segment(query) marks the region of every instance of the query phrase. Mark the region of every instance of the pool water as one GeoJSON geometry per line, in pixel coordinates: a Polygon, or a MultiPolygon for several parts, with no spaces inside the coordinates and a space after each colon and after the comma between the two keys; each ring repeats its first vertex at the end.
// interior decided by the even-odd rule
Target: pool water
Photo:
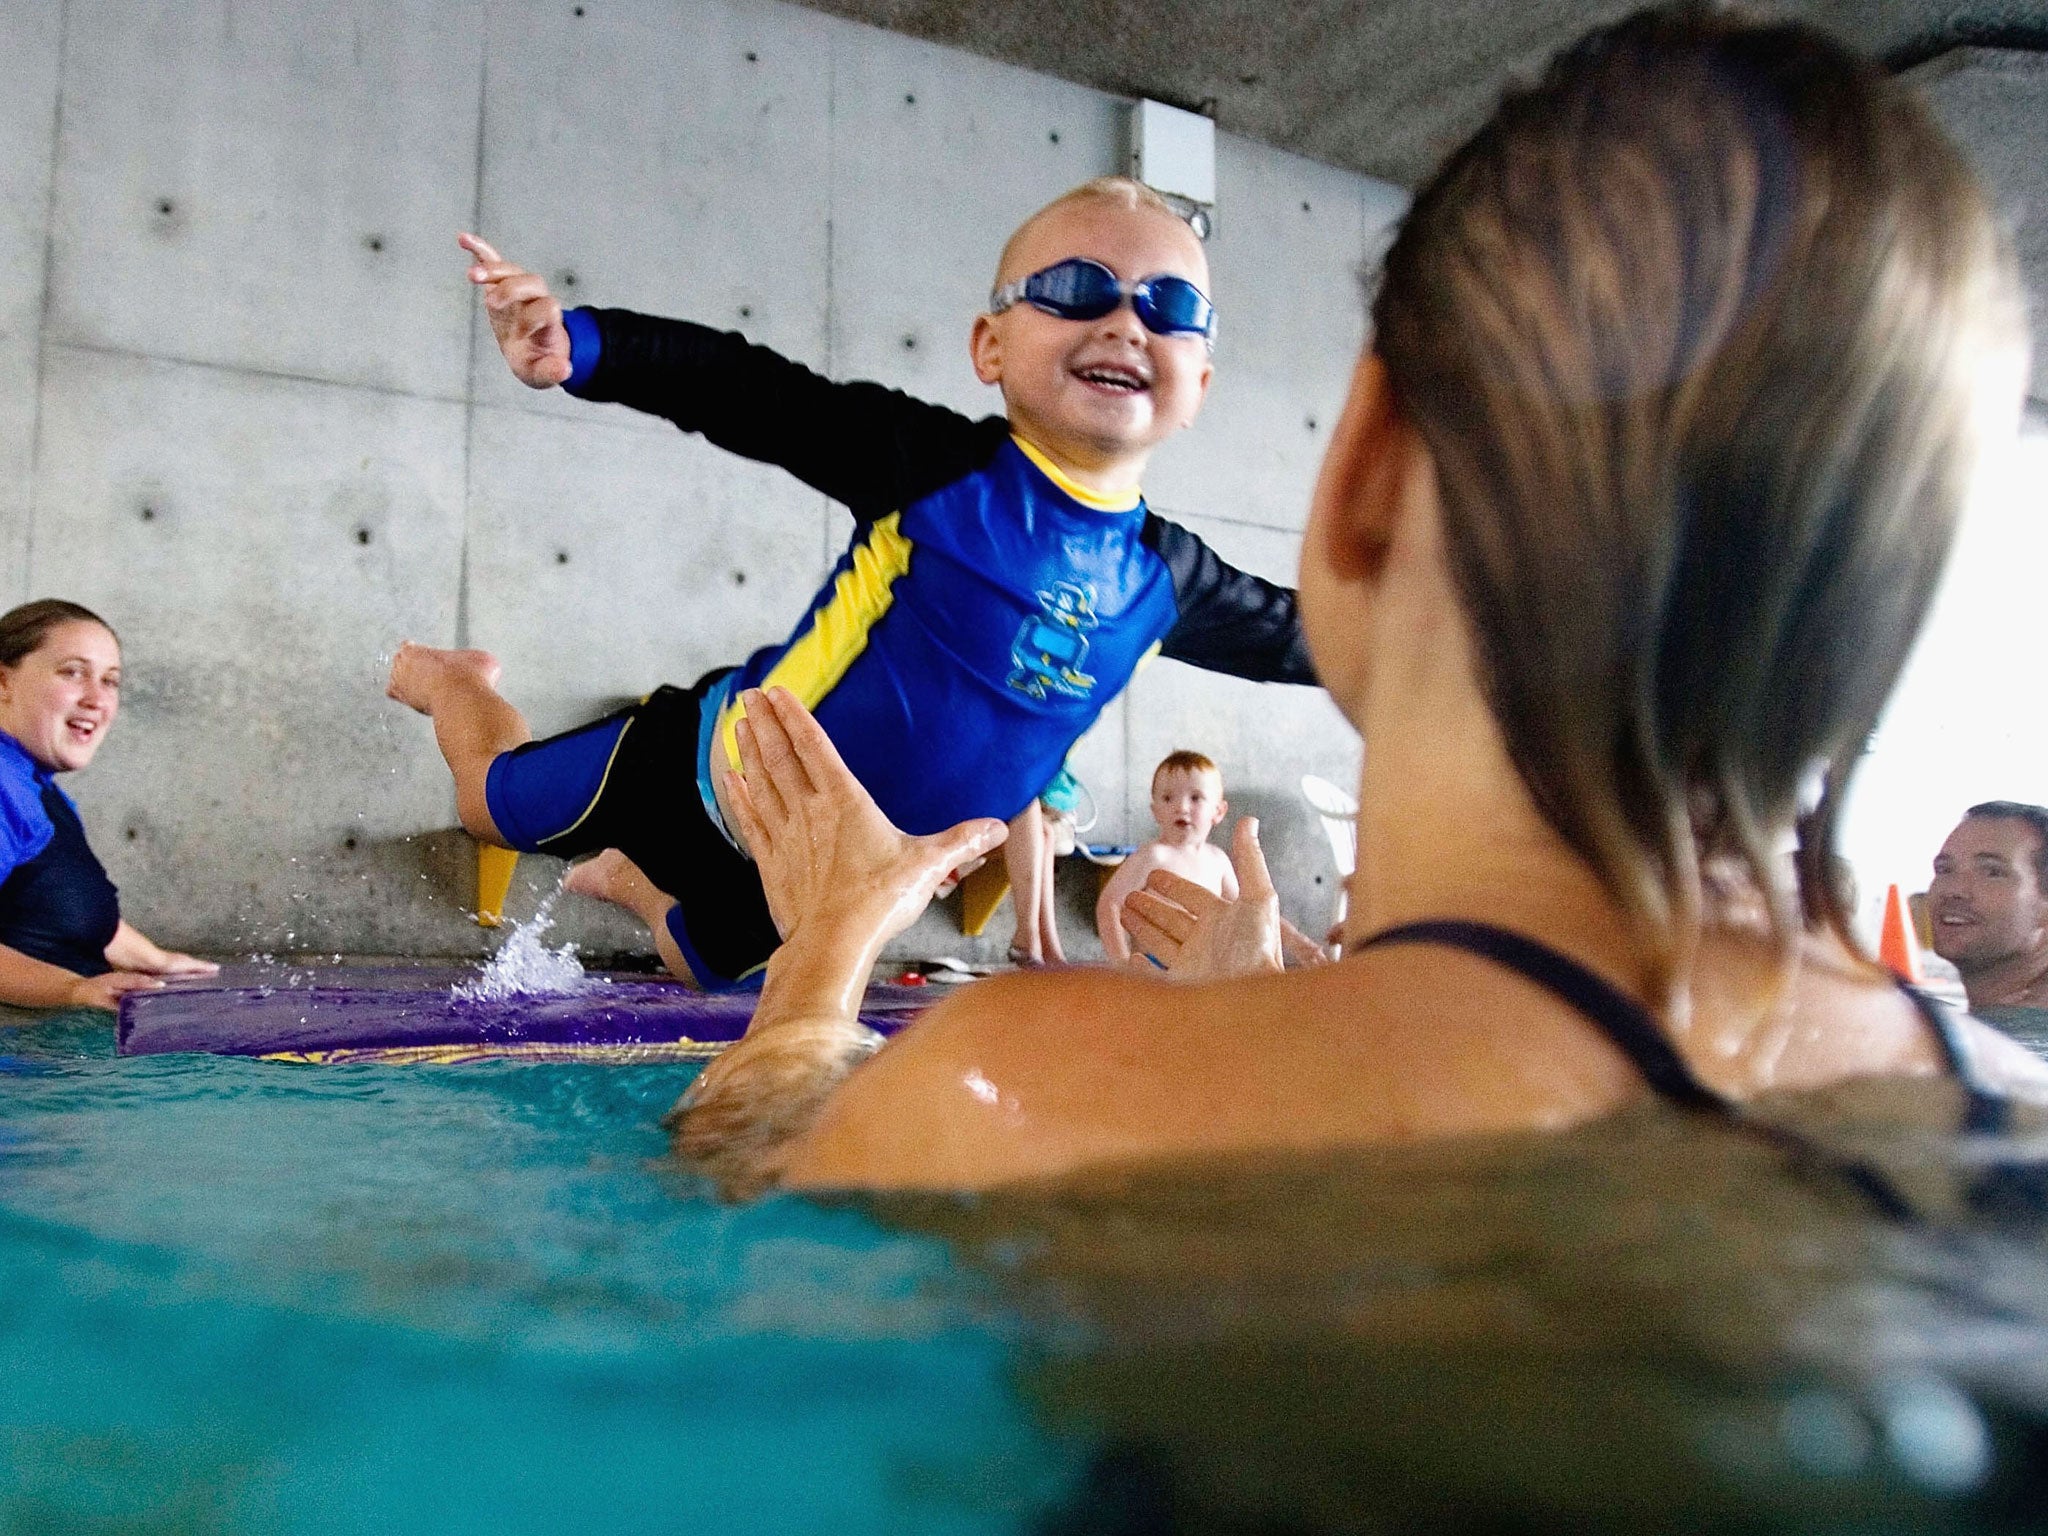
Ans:
{"type": "Polygon", "coordinates": [[[1995,1144],[1956,1136],[1958,1097],[1947,1083],[1865,1085],[1766,1108],[1823,1144],[1882,1165],[1923,1219],[1888,1221],[1827,1167],[1652,1105],[1565,1136],[1502,1138],[1368,1153],[1110,1171],[1062,1186],[979,1198],[720,1204],[667,1161],[658,1122],[693,1068],[486,1063],[461,1067],[311,1067],[202,1056],[114,1057],[105,1015],[41,1021],[0,1039],[0,1532],[918,1531],[1115,1532],[1775,1530],[1805,1532],[2048,1531],[2048,1226],[2012,1200],[1987,1215],[1965,1197],[1985,1164],[2048,1154],[2038,1126],[1995,1144]]]}
{"type": "Polygon", "coordinates": [[[1005,1378],[1018,1330],[932,1239],[890,1232],[863,1214],[787,1198],[723,1207],[665,1166],[658,1120],[692,1070],[480,1065],[461,1069],[311,1068],[207,1056],[113,1057],[108,1017],[84,1015],[9,1032],[0,1064],[0,1532],[15,1532],[954,1531],[1006,1530],[1058,1492],[1072,1457],[1033,1425],[1005,1378]]]}

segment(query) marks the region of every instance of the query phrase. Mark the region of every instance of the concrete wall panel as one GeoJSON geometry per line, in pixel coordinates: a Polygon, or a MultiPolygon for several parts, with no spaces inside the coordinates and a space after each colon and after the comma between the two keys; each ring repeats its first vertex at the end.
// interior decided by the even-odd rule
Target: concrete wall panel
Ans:
{"type": "Polygon", "coordinates": [[[53,340],[456,399],[464,389],[468,301],[448,278],[450,233],[474,216],[482,28],[481,0],[339,0],[327,5],[237,6],[229,0],[70,0],[64,76],[65,105],[53,228],[53,340]]]}
{"type": "Polygon", "coordinates": [[[622,407],[581,405],[589,420],[577,425],[514,410],[478,407],[472,456],[471,639],[506,662],[505,689],[542,735],[580,723],[663,682],[688,684],[713,666],[737,663],[755,648],[783,639],[801,616],[827,569],[818,540],[822,498],[780,471],[734,458],[669,429],[660,437],[633,430],[622,407]]]}
{"type": "Polygon", "coordinates": [[[972,318],[984,308],[1000,249],[1028,214],[1069,187],[1117,168],[1121,107],[1112,98],[1019,70],[864,27],[834,23],[832,360],[835,377],[876,379],[977,416],[1001,412],[1000,395],[976,381],[966,356],[972,318]]]}
{"type": "Polygon", "coordinates": [[[136,922],[169,941],[218,949],[461,948],[472,942],[454,910],[466,897],[414,839],[453,820],[449,781],[417,723],[382,698],[383,654],[395,636],[452,632],[462,481],[461,406],[52,347],[48,358],[33,586],[91,604],[121,630],[127,654],[125,706],[99,762],[76,783],[88,827],[136,922]]]}
{"type": "Polygon", "coordinates": [[[1209,254],[1221,328],[1212,392],[1195,427],[1162,448],[1148,476],[1147,491],[1155,506],[1292,531],[1301,528],[1325,441],[1342,402],[1366,328],[1361,276],[1406,202],[1394,189],[1227,135],[1217,135],[1218,209],[1209,254]]]}
{"type": "MultiPolygon", "coordinates": [[[[627,307],[734,329],[815,367],[825,367],[829,222],[828,145],[832,38],[843,26],[758,0],[607,0],[603,5],[501,7],[492,15],[481,224],[507,257],[544,274],[563,303],[627,307]]],[[[478,348],[477,400],[580,417],[587,408],[555,392],[536,394],[511,380],[486,332],[478,348]]],[[[449,250],[441,281],[460,278],[459,253],[449,250]]]]}
{"type": "Polygon", "coordinates": [[[61,0],[28,0],[0,8],[0,58],[7,59],[5,88],[0,90],[0,375],[10,382],[0,390],[0,609],[26,597],[25,564],[31,527],[31,473],[36,416],[50,179],[56,111],[61,0]]]}
{"type": "Polygon", "coordinates": [[[1914,72],[1912,78],[1926,93],[1945,128],[1961,143],[1990,191],[2012,236],[2033,310],[2032,396],[2037,408],[2048,407],[2048,328],[2043,325],[2044,306],[2048,306],[2048,56],[2018,50],[1956,49],[1914,72]]]}

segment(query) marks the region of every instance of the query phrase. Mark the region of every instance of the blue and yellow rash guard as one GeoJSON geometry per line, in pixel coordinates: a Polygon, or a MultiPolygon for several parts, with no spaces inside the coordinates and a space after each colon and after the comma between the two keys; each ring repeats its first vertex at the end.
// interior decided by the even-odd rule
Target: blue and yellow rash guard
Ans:
{"type": "Polygon", "coordinates": [[[977,421],[871,383],[834,383],[737,335],[616,310],[573,310],[567,318],[574,355],[571,392],[660,415],[728,450],[782,467],[851,510],[858,524],[852,544],[785,643],[750,656],[720,694],[719,735],[729,755],[740,689],[783,685],[805,702],[891,821],[913,834],[937,831],[972,816],[1013,817],[1056,777],[1067,753],[1151,651],[1254,680],[1313,683],[1291,591],[1225,565],[1197,536],[1149,511],[1138,494],[1107,500],[1072,482],[997,416],[977,421]]]}

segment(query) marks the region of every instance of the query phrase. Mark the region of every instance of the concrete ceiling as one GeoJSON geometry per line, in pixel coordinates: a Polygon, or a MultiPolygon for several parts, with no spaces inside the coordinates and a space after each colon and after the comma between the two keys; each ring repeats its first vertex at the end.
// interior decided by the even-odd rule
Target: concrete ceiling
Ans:
{"type": "MultiPolygon", "coordinates": [[[[1486,114],[1504,82],[1537,70],[1549,55],[1591,27],[1630,13],[1640,0],[804,0],[815,8],[1123,95],[1148,97],[1211,113],[1222,129],[1410,187],[1486,114]]],[[[1959,41],[2039,46],[2048,35],[2048,0],[1781,0],[1760,10],[1815,22],[1865,50],[1899,64],[1918,63],[1959,41]]]]}

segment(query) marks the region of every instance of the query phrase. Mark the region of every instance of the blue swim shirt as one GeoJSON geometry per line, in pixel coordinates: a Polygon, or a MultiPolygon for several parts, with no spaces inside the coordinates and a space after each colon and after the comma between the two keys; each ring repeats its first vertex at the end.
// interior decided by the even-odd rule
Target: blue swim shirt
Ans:
{"type": "Polygon", "coordinates": [[[732,452],[781,466],[851,510],[857,524],[852,542],[787,638],[741,664],[718,721],[722,748],[735,763],[736,694],[748,686],[785,686],[813,710],[854,772],[898,827],[925,834],[974,816],[1013,817],[1056,777],[1069,750],[1152,651],[1256,680],[1313,683],[1291,590],[1226,566],[1197,536],[1151,512],[1136,491],[1106,498],[1076,484],[997,416],[977,421],[871,383],[834,383],[734,334],[619,311],[578,310],[568,320],[575,346],[574,392],[658,414],[732,452]]]}

